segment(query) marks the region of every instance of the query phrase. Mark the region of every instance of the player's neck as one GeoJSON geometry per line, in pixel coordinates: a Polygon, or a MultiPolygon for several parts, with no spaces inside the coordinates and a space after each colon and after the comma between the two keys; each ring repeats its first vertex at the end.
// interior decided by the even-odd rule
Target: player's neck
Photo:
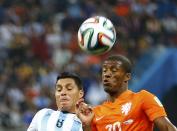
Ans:
{"type": "Polygon", "coordinates": [[[127,86],[125,89],[125,87],[120,89],[115,93],[110,93],[109,96],[109,101],[113,102],[124,92],[128,90],[127,86]]]}

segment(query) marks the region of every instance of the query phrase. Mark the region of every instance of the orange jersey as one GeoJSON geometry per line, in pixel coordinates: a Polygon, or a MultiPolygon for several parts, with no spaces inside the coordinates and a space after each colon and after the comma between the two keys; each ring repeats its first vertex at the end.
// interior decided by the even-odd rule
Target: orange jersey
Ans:
{"type": "Polygon", "coordinates": [[[127,90],[116,99],[115,102],[105,102],[101,105],[95,107],[94,110],[95,115],[92,124],[91,129],[92,127],[92,131],[152,131],[153,129],[153,121],[157,118],[162,116],[166,116],[166,113],[162,105],[156,96],[144,90],[141,91],[137,93],[135,93],[129,90],[127,90]]]}

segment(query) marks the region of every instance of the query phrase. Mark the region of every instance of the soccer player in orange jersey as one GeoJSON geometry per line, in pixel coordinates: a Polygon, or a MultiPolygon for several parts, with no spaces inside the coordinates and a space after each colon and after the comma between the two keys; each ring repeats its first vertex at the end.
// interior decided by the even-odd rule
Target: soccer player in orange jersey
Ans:
{"type": "Polygon", "coordinates": [[[169,120],[163,106],[157,97],[149,92],[144,90],[136,93],[128,90],[128,82],[131,78],[131,70],[132,66],[130,61],[125,57],[121,55],[110,56],[110,57],[104,61],[102,69],[102,80],[104,87],[105,92],[107,92],[109,97],[107,101],[102,104],[95,107],[88,113],[88,106],[83,102],[79,102],[79,110],[83,114],[79,116],[82,121],[87,125],[87,127],[91,125],[91,131],[152,131],[155,124],[160,131],[176,131],[176,128],[169,120]]]}

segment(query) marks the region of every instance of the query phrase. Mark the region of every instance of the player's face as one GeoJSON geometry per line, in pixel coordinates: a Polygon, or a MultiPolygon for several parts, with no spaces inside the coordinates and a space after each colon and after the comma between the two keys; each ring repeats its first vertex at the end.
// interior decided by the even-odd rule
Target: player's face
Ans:
{"type": "Polygon", "coordinates": [[[104,84],[104,90],[109,93],[114,93],[118,92],[120,88],[122,88],[124,82],[127,78],[126,79],[127,74],[121,66],[122,66],[122,62],[120,61],[114,61],[108,60],[103,63],[102,74],[103,86],[104,84]]]}
{"type": "Polygon", "coordinates": [[[78,89],[77,85],[73,79],[71,78],[65,78],[63,79],[59,79],[56,84],[56,90],[55,92],[56,102],[59,110],[66,111],[74,113],[75,111],[75,106],[78,100],[83,97],[83,91],[78,89]]]}

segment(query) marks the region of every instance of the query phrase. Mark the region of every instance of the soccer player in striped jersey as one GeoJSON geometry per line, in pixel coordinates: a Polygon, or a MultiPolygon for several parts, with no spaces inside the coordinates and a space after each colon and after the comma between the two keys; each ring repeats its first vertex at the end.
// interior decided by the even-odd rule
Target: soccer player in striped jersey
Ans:
{"type": "MultiPolygon", "coordinates": [[[[116,56],[111,56],[106,59],[103,64],[102,71],[102,77],[103,81],[104,89],[108,94],[108,100],[104,102],[104,103],[93,108],[90,113],[84,113],[79,116],[82,121],[87,125],[91,124],[91,131],[153,131],[153,127],[155,124],[160,131],[177,131],[176,127],[171,123],[167,117],[167,115],[163,106],[156,96],[149,92],[144,90],[135,93],[135,92],[128,90],[128,82],[131,77],[131,63],[125,56],[119,55],[114,55],[116,56]],[[93,115],[87,115],[91,113],[93,115]]],[[[87,109],[88,105],[87,105],[81,101],[79,107],[81,112],[85,112],[87,109]]]]}
{"type": "Polygon", "coordinates": [[[42,109],[41,110],[37,112],[29,126],[27,130],[28,131],[82,131],[82,123],[75,113],[76,113],[76,104],[78,100],[82,98],[84,94],[83,91],[83,87],[82,83],[80,79],[77,75],[70,73],[65,72],[63,73],[57,77],[55,94],[57,107],[58,107],[58,110],[54,110],[46,108],[42,109]]]}

